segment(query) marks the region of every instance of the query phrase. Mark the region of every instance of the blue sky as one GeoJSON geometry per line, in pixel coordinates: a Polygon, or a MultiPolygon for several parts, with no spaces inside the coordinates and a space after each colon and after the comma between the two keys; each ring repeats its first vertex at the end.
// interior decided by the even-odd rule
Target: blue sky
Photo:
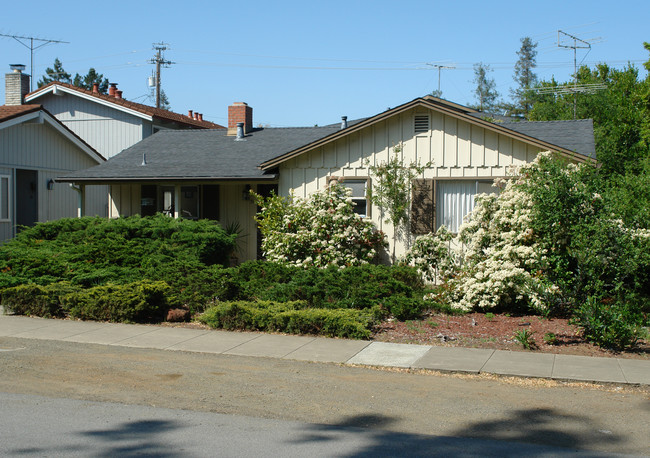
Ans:
{"type": "MultiPolygon", "coordinates": [[[[34,74],[38,80],[58,56],[67,72],[85,74],[91,66],[117,84],[127,99],[152,104],[147,81],[154,67],[148,62],[154,55],[152,43],[168,43],[165,58],[176,63],[163,71],[161,80],[174,112],[187,113],[188,108],[204,114],[204,119],[223,124],[227,123],[227,106],[236,101],[245,101],[254,108],[254,123],[280,127],[324,125],[339,122],[342,114],[352,119],[369,116],[431,92],[438,88],[438,65],[456,67],[441,71],[442,97],[461,104],[474,103],[473,64],[480,62],[491,65],[498,90],[507,100],[521,37],[529,36],[538,43],[537,74],[542,79],[570,80],[573,70],[573,51],[556,47],[558,29],[593,43],[590,51],[578,50],[577,62],[592,65],[603,62],[620,69],[630,62],[641,70],[649,55],[641,45],[650,38],[647,26],[650,15],[649,1],[479,1],[291,1],[201,2],[117,0],[90,3],[57,1],[4,2],[0,34],[29,36],[70,42],[43,46],[34,53],[34,74]]],[[[29,49],[11,38],[0,37],[3,74],[8,72],[10,63],[29,63],[29,49]]],[[[0,87],[0,100],[4,102],[4,83],[0,87]]]]}

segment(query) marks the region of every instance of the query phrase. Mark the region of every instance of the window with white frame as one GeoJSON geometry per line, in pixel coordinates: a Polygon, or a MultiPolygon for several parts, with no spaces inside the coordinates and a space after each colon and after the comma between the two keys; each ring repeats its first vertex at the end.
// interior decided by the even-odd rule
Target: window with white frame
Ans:
{"type": "Polygon", "coordinates": [[[370,206],[368,196],[368,191],[369,179],[357,177],[352,178],[340,177],[332,177],[329,183],[337,182],[347,188],[351,189],[352,193],[352,201],[354,204],[354,212],[363,217],[370,217],[370,206]]]}
{"type": "Polygon", "coordinates": [[[436,227],[445,226],[452,232],[456,233],[462,224],[464,217],[474,209],[476,194],[485,193],[491,194],[498,192],[497,188],[492,187],[492,181],[478,180],[441,180],[437,182],[436,201],[436,227]]]}
{"type": "Polygon", "coordinates": [[[10,205],[11,199],[9,182],[10,184],[10,177],[6,175],[0,175],[0,221],[8,221],[10,218],[10,205]]]}
{"type": "Polygon", "coordinates": [[[499,189],[492,187],[492,180],[448,180],[416,179],[413,184],[412,206],[411,211],[412,218],[411,229],[414,234],[425,234],[429,232],[435,232],[439,227],[444,225],[452,232],[456,233],[462,224],[464,217],[474,209],[476,194],[484,193],[497,194],[499,189]]]}

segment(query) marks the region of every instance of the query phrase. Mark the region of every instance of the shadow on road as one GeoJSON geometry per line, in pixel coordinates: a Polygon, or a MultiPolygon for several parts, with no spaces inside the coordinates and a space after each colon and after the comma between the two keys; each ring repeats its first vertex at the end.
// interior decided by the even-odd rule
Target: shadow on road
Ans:
{"type": "Polygon", "coordinates": [[[159,457],[174,456],[162,438],[182,426],[175,421],[159,420],[143,420],[121,423],[118,428],[111,429],[90,431],[79,433],[83,436],[98,442],[98,448],[103,452],[92,456],[104,456],[108,457],[125,456],[155,456],[159,457]]]}
{"type": "Polygon", "coordinates": [[[561,414],[550,409],[522,409],[512,411],[508,417],[495,420],[477,421],[449,436],[431,436],[388,431],[396,419],[380,415],[363,415],[346,418],[336,425],[312,425],[295,443],[332,441],[332,447],[335,451],[337,441],[349,440],[349,435],[359,436],[357,452],[344,454],[351,457],[404,456],[454,456],[458,457],[481,456],[525,456],[529,457],[566,456],[603,456],[594,450],[606,450],[605,454],[615,451],[622,438],[608,431],[600,430],[587,418],[582,416],[561,414]]]}

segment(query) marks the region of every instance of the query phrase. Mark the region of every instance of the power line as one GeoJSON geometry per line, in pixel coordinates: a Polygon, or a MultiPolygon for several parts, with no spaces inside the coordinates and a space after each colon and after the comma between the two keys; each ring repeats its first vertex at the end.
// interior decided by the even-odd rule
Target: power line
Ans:
{"type": "Polygon", "coordinates": [[[13,35],[0,34],[0,36],[8,37],[14,39],[24,46],[30,49],[30,71],[31,75],[30,82],[30,92],[33,88],[33,82],[34,78],[33,71],[33,57],[34,51],[48,44],[57,43],[62,43],[69,44],[69,42],[57,40],[45,39],[38,38],[34,37],[29,37],[13,35]],[[43,43],[35,47],[34,45],[34,41],[39,41],[43,43]],[[29,45],[25,43],[20,40],[29,40],[29,45]]]}

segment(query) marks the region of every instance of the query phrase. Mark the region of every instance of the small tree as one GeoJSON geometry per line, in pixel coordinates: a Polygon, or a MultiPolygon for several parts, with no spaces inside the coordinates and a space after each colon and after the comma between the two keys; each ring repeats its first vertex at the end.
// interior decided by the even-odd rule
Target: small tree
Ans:
{"type": "Polygon", "coordinates": [[[475,94],[479,104],[472,106],[480,111],[491,111],[498,107],[497,101],[499,94],[496,90],[496,84],[494,79],[487,76],[492,71],[489,65],[481,63],[474,64],[474,72],[475,76],[473,81],[476,85],[475,94]]]}
{"type": "Polygon", "coordinates": [[[370,199],[373,204],[377,205],[386,216],[385,222],[393,224],[393,238],[391,259],[394,264],[396,260],[395,247],[397,240],[402,238],[409,233],[408,229],[410,225],[410,211],[412,180],[423,173],[424,169],[430,166],[430,162],[421,166],[413,161],[407,165],[401,156],[402,144],[393,146],[393,155],[389,160],[378,165],[369,166],[370,174],[376,178],[370,193],[370,199]]]}

